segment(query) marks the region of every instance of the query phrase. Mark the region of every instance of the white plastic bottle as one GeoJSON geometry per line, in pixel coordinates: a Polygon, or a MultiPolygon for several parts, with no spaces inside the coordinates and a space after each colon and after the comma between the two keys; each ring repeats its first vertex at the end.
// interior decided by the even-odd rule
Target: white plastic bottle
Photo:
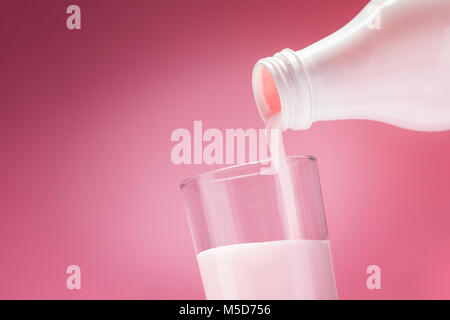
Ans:
{"type": "Polygon", "coordinates": [[[262,59],[256,65],[253,72],[253,88],[256,100],[261,116],[265,119],[281,110],[283,129],[306,130],[316,121],[347,119],[364,119],[380,121],[404,128],[422,131],[450,130],[450,0],[373,0],[349,23],[337,32],[306,48],[296,52],[286,49],[269,58],[262,59]]]}

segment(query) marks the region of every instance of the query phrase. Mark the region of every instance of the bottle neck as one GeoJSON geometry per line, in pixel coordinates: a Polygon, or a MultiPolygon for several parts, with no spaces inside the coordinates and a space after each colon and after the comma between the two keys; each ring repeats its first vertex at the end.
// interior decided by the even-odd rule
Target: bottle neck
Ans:
{"type": "Polygon", "coordinates": [[[273,95],[279,95],[274,98],[280,100],[276,102],[281,106],[281,119],[284,130],[288,129],[297,130],[305,130],[309,128],[313,121],[313,109],[311,83],[304,64],[300,58],[299,54],[289,49],[285,49],[271,57],[261,59],[255,66],[253,71],[252,80],[253,89],[256,103],[261,116],[265,120],[275,113],[279,111],[280,107],[274,107],[274,100],[273,95]],[[276,86],[272,89],[267,87],[267,83],[272,83],[276,86]],[[271,77],[268,82],[266,77],[271,77]]]}

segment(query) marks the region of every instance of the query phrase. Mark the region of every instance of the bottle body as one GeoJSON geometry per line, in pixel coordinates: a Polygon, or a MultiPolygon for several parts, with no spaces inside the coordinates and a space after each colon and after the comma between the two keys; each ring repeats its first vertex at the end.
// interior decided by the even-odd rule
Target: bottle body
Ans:
{"type": "Polygon", "coordinates": [[[262,59],[255,68],[253,78],[255,97],[263,118],[269,117],[272,110],[280,109],[285,129],[307,129],[313,122],[329,120],[352,119],[364,119],[380,121],[408,129],[424,131],[450,130],[450,0],[373,0],[351,22],[332,35],[300,51],[285,50],[271,58],[262,59]],[[280,107],[275,107],[278,95],[280,107]],[[272,82],[262,78],[269,77],[273,78],[272,82]]]}

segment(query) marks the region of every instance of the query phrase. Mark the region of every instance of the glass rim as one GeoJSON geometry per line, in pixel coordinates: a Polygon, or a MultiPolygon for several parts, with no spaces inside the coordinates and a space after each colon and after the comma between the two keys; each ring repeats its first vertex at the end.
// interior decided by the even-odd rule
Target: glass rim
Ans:
{"type": "MultiPolygon", "coordinates": [[[[180,189],[182,189],[186,186],[192,183],[197,182],[206,178],[212,176],[217,173],[220,173],[230,171],[241,168],[257,165],[266,165],[274,161],[274,159],[270,158],[268,159],[255,161],[229,166],[224,167],[209,171],[201,173],[185,179],[179,185],[180,189]]],[[[288,160],[301,160],[299,159],[306,160],[315,161],[318,159],[311,155],[296,155],[292,156],[288,156],[281,158],[288,160]]],[[[255,173],[246,175],[247,176],[252,176],[259,175],[261,171],[256,171],[255,173]]],[[[238,178],[238,175],[233,178],[238,178]]],[[[234,179],[231,177],[227,179],[234,179]]]]}

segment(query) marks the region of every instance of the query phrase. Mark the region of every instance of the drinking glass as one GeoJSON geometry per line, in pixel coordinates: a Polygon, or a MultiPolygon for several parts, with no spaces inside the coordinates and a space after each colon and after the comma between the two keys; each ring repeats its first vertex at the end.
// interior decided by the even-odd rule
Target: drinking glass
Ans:
{"type": "Polygon", "coordinates": [[[316,159],[311,156],[292,156],[277,160],[266,160],[229,167],[198,175],[182,182],[181,187],[205,293],[208,299],[337,299],[337,295],[325,217],[322,202],[316,159]]]}

